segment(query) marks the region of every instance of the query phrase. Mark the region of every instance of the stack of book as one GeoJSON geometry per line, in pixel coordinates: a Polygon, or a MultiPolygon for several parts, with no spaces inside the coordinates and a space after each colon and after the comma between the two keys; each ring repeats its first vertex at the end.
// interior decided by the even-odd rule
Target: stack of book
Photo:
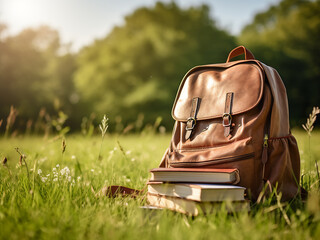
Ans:
{"type": "Polygon", "coordinates": [[[175,211],[194,216],[198,215],[201,213],[207,214],[224,208],[225,209],[230,212],[245,210],[246,211],[250,210],[249,202],[244,199],[244,194],[245,188],[243,187],[232,185],[239,181],[239,174],[237,169],[210,169],[188,168],[156,168],[151,170],[151,177],[148,183],[148,188],[147,199],[150,205],[154,207],[170,209],[175,211]]]}

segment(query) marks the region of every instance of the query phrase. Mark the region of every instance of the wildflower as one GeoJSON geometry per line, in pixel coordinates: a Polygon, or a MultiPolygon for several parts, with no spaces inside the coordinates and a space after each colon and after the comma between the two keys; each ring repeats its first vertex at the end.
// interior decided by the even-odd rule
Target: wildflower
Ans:
{"type": "Polygon", "coordinates": [[[81,179],[81,177],[79,175],[77,178],[78,183],[81,179]]]}
{"type": "Polygon", "coordinates": [[[131,154],[131,151],[129,150],[125,152],[127,156],[128,155],[131,154]]]}
{"type": "Polygon", "coordinates": [[[91,172],[94,172],[94,169],[91,169],[91,172]]]}
{"type": "Polygon", "coordinates": [[[59,168],[61,166],[58,164],[57,163],[56,168],[59,168]]]}
{"type": "Polygon", "coordinates": [[[70,175],[68,178],[69,183],[70,181],[71,183],[71,179],[72,179],[70,175]]]}
{"type": "Polygon", "coordinates": [[[37,172],[39,176],[40,175],[42,174],[42,170],[40,169],[39,168],[37,172]]]}
{"type": "Polygon", "coordinates": [[[72,160],[75,160],[76,158],[75,154],[74,156],[73,154],[71,157],[72,160]]]}
{"type": "Polygon", "coordinates": [[[126,182],[131,182],[131,180],[130,179],[126,179],[126,182]]]}
{"type": "Polygon", "coordinates": [[[60,170],[60,174],[63,176],[64,175],[68,176],[70,173],[70,169],[67,167],[64,168],[60,170]]]}
{"type": "Polygon", "coordinates": [[[131,161],[134,162],[135,160],[135,158],[131,158],[131,161]]]}
{"type": "Polygon", "coordinates": [[[57,170],[55,167],[51,170],[54,172],[58,171],[57,170]]]}
{"type": "Polygon", "coordinates": [[[48,181],[47,180],[47,177],[41,177],[41,181],[44,182],[48,181]]]}
{"type": "Polygon", "coordinates": [[[45,175],[48,177],[51,175],[49,174],[45,175]]]}
{"type": "Polygon", "coordinates": [[[53,181],[53,182],[57,182],[58,180],[58,178],[54,178],[53,181]]]}

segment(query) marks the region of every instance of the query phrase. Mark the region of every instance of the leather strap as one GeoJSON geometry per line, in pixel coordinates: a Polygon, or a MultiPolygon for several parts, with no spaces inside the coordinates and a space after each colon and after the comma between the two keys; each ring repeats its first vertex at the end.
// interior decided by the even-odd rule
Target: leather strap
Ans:
{"type": "Polygon", "coordinates": [[[196,118],[198,110],[198,108],[200,100],[198,97],[192,99],[191,109],[190,116],[187,120],[186,127],[185,139],[187,140],[191,137],[192,133],[193,130],[196,124],[196,118]]]}
{"type": "Polygon", "coordinates": [[[247,49],[243,46],[240,46],[232,50],[229,54],[226,63],[230,62],[231,59],[240,55],[243,54],[245,55],[245,60],[255,59],[255,58],[251,51],[247,49]]]}
{"type": "Polygon", "coordinates": [[[233,97],[234,93],[232,92],[228,93],[227,92],[226,97],[224,113],[222,118],[223,120],[224,132],[224,136],[227,137],[228,137],[231,131],[232,117],[231,112],[232,114],[232,109],[233,97]]]}
{"type": "Polygon", "coordinates": [[[108,186],[106,190],[106,196],[112,198],[119,197],[117,196],[123,197],[127,197],[129,196],[134,198],[143,193],[144,191],[145,190],[140,190],[132,189],[127,187],[115,185],[111,186],[108,186]]]}

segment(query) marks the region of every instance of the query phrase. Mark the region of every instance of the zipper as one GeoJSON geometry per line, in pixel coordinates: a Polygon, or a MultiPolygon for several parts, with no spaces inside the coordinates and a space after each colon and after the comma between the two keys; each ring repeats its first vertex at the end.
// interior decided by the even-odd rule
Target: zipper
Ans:
{"type": "Polygon", "coordinates": [[[268,138],[269,140],[268,134],[265,134],[264,139],[263,145],[262,158],[262,179],[266,178],[265,177],[265,166],[268,159],[268,138]]]}
{"type": "Polygon", "coordinates": [[[269,137],[268,139],[268,134],[265,134],[264,138],[264,142],[263,146],[266,147],[268,147],[268,141],[269,137]]]}
{"type": "Polygon", "coordinates": [[[243,160],[249,159],[254,157],[254,152],[251,152],[251,153],[230,157],[218,158],[213,160],[209,160],[198,162],[170,162],[170,165],[176,167],[185,167],[202,166],[211,165],[224,163],[243,160]]]}

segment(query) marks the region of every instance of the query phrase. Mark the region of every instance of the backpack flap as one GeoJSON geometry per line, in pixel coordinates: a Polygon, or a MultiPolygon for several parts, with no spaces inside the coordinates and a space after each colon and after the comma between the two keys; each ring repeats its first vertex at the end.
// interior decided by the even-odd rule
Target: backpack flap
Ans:
{"type": "Polygon", "coordinates": [[[264,80],[262,72],[259,67],[252,61],[250,65],[247,61],[240,61],[235,64],[226,64],[208,65],[196,67],[189,71],[182,81],[175,100],[172,111],[172,117],[178,121],[186,122],[193,117],[195,121],[212,119],[217,118],[222,118],[226,114],[231,116],[249,111],[257,105],[262,97],[264,80]],[[196,108],[194,99],[199,99],[196,108]]]}

